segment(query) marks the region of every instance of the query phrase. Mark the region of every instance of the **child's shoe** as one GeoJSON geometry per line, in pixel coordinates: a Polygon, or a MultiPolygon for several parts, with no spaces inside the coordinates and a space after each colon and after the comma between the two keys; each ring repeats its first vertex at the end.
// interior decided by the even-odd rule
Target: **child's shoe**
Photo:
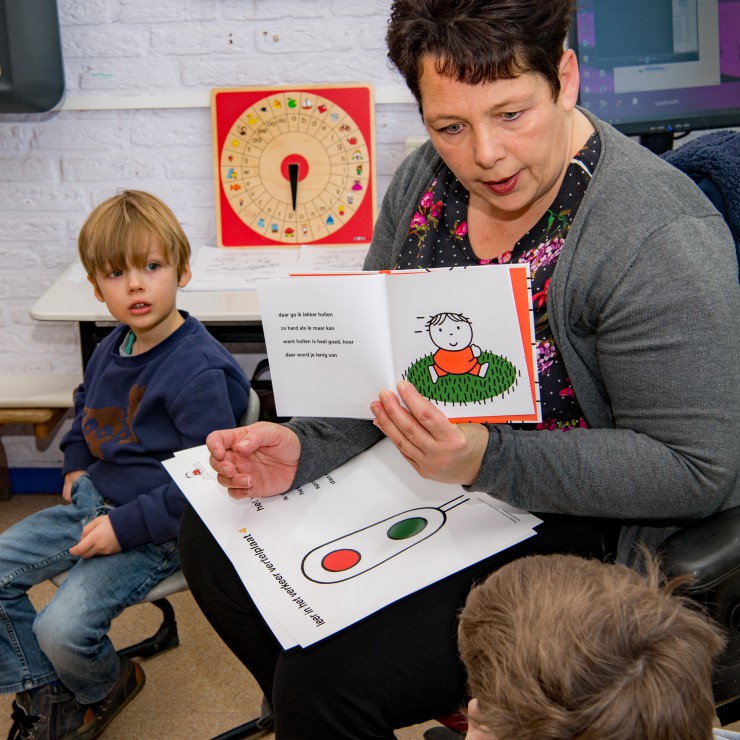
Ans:
{"type": "Polygon", "coordinates": [[[64,740],[92,740],[98,737],[119,713],[143,688],[145,681],[145,675],[139,664],[121,656],[121,668],[119,678],[110,693],[101,701],[81,707],[85,710],[84,719],[75,731],[60,737],[64,740]]]}
{"type": "Polygon", "coordinates": [[[12,717],[13,723],[7,740],[57,740],[73,732],[82,724],[86,709],[77,703],[73,695],[61,684],[42,686],[18,693],[12,707],[12,717]]]}
{"type": "Polygon", "coordinates": [[[84,719],[76,731],[64,736],[61,740],[92,740],[100,735],[126,705],[143,689],[146,678],[140,665],[127,658],[121,657],[121,671],[115,684],[106,698],[83,707],[86,711],[84,719]]]}

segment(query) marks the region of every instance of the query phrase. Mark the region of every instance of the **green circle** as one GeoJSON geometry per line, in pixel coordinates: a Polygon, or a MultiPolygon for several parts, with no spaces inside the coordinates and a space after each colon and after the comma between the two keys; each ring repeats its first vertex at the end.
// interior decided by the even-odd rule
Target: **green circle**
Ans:
{"type": "Polygon", "coordinates": [[[386,535],[393,540],[402,540],[412,537],[422,531],[427,526],[428,521],[422,517],[411,517],[394,523],[388,530],[386,535]]]}

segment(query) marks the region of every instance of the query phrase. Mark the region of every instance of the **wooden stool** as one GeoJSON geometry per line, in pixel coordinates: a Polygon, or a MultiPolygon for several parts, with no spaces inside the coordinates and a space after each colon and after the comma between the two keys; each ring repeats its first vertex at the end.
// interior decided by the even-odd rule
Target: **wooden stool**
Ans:
{"type": "MultiPolygon", "coordinates": [[[[30,375],[0,375],[0,426],[8,424],[32,424],[36,440],[41,440],[51,435],[69,409],[73,407],[73,393],[83,378],[80,373],[68,374],[30,375]]],[[[0,500],[9,499],[11,494],[7,457],[0,439],[0,500]]]]}

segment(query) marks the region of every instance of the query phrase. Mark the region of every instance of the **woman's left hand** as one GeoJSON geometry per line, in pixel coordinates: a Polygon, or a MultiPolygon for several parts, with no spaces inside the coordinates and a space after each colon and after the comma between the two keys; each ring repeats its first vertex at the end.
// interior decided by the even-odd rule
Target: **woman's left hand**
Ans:
{"type": "Polygon", "coordinates": [[[482,424],[454,424],[437,408],[407,381],[401,381],[398,385],[398,394],[405,408],[394,393],[385,389],[379,395],[379,399],[370,405],[375,418],[375,423],[423,478],[449,483],[467,485],[472,484],[478,475],[488,442],[488,429],[482,424]]]}

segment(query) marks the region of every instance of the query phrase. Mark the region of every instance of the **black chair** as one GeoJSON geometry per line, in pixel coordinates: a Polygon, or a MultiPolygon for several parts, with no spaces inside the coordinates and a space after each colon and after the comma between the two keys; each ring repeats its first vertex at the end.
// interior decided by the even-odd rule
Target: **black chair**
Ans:
{"type": "MultiPolygon", "coordinates": [[[[715,667],[713,686],[717,716],[723,726],[740,720],[740,507],[734,507],[689,524],[669,536],[660,547],[659,554],[663,571],[668,578],[689,575],[692,580],[684,589],[685,593],[703,604],[707,612],[725,631],[728,642],[715,667]]],[[[424,733],[425,740],[459,740],[465,736],[459,727],[451,730],[450,725],[432,728],[424,733]]]]}
{"type": "MultiPolygon", "coordinates": [[[[177,624],[174,609],[167,598],[179,592],[188,590],[188,585],[181,570],[177,568],[175,572],[156,585],[136,604],[150,603],[161,611],[162,615],[161,623],[155,633],[135,644],[116,651],[121,655],[130,658],[138,657],[145,659],[149,658],[176,647],[180,644],[177,624]]],[[[67,578],[69,572],[65,571],[54,576],[49,580],[58,588],[67,578]]]]}
{"type": "Polygon", "coordinates": [[[662,154],[662,158],[687,175],[696,183],[724,218],[732,234],[739,264],[740,262],[740,132],[729,130],[719,130],[704,134],[685,144],[662,154]]]}
{"type": "MultiPolygon", "coordinates": [[[[182,571],[178,568],[175,572],[153,587],[137,604],[150,603],[162,612],[162,620],[156,632],[138,643],[116,651],[121,655],[130,658],[138,657],[144,659],[150,658],[180,645],[177,623],[174,610],[167,597],[189,589],[182,571]]],[[[247,409],[239,424],[245,426],[258,421],[260,410],[260,399],[254,388],[250,388],[247,409]]],[[[54,576],[50,580],[56,587],[60,586],[69,574],[65,571],[54,576]]]]}
{"type": "Polygon", "coordinates": [[[740,720],[740,506],[715,513],[715,514],[685,526],[666,539],[659,550],[663,571],[670,577],[686,574],[692,576],[692,583],[685,588],[686,593],[704,604],[708,612],[725,630],[728,640],[726,647],[716,666],[714,681],[714,693],[718,715],[722,726],[740,720]]]}
{"type": "MultiPolygon", "coordinates": [[[[728,643],[716,669],[714,688],[718,715],[723,725],[740,720],[740,506],[718,513],[684,527],[668,538],[660,548],[663,570],[670,576],[690,574],[694,583],[686,589],[691,596],[704,603],[709,613],[727,631],[728,643]]],[[[738,163],[740,159],[740,133],[726,130],[705,134],[675,150],[665,153],[663,158],[693,179],[726,220],[735,241],[736,253],[740,262],[740,197],[738,189],[738,163]]]]}

